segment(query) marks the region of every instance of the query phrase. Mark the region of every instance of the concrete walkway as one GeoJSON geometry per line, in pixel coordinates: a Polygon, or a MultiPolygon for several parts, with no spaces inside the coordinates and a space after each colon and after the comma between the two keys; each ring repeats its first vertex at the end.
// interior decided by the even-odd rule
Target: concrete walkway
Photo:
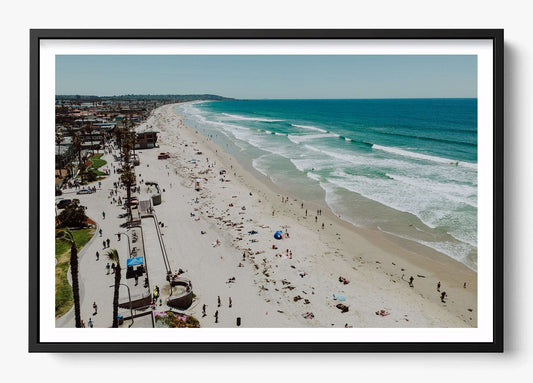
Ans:
{"type": "MultiPolygon", "coordinates": [[[[114,273],[107,274],[106,265],[108,261],[105,253],[111,249],[118,249],[122,271],[121,283],[127,284],[130,288],[132,297],[149,293],[149,289],[143,288],[143,278],[136,287],[134,279],[126,280],[126,262],[128,258],[128,241],[126,236],[122,235],[120,242],[116,233],[122,232],[128,234],[131,240],[133,230],[140,234],[138,229],[129,230],[120,226],[126,222],[125,209],[112,201],[114,197],[126,198],[126,191],[118,188],[118,194],[110,197],[110,192],[114,190],[113,183],[119,181],[119,174],[113,172],[112,164],[117,170],[121,165],[112,154],[108,153],[101,157],[108,162],[100,170],[107,168],[112,174],[101,181],[101,188],[96,181],[88,186],[97,186],[97,192],[93,194],[77,195],[77,189],[68,189],[63,191],[63,195],[57,199],[67,198],[71,199],[76,198],[80,199],[80,204],[87,207],[86,214],[97,223],[96,236],[79,252],[79,272],[81,317],[87,328],[91,317],[95,327],[111,328],[113,319],[112,311],[113,307],[113,299],[114,273]],[[103,241],[110,240],[110,247],[104,246],[103,241]],[[97,314],[93,309],[93,302],[97,303],[97,314]],[[95,256],[97,251],[100,255],[99,260],[95,256]],[[97,232],[102,229],[102,236],[97,232]],[[105,219],[102,213],[105,212],[105,219]]],[[[56,320],[56,327],[75,327],[74,312],[72,308],[67,314],[56,320]]],[[[121,285],[119,302],[123,302],[128,296],[127,288],[121,285]]],[[[146,320],[135,320],[134,327],[147,327],[146,320]]],[[[125,317],[130,315],[130,310],[119,309],[119,314],[125,317]]],[[[142,256],[142,240],[134,244],[130,242],[130,246],[140,248],[142,256]]],[[[130,323],[125,323],[126,328],[130,323]]],[[[119,151],[115,151],[116,156],[119,151]]]]}

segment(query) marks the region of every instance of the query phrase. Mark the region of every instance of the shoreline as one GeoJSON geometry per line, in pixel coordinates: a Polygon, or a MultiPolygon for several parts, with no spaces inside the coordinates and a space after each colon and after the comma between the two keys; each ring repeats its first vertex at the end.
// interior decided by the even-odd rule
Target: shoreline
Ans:
{"type": "MultiPolygon", "coordinates": [[[[178,113],[183,113],[186,122],[190,123],[190,127],[217,143],[219,147],[239,161],[251,175],[270,186],[271,189],[283,194],[292,195],[296,198],[312,201],[323,209],[330,209],[333,214],[357,228],[375,230],[395,238],[401,243],[407,241],[416,242],[463,264],[477,273],[477,243],[472,243],[467,239],[458,239],[451,228],[440,230],[411,209],[404,210],[388,203],[384,203],[355,191],[351,188],[338,187],[336,182],[327,181],[324,185],[317,179],[317,175],[310,177],[307,173],[310,169],[302,168],[293,162],[293,157],[285,155],[276,156],[276,150],[262,148],[255,143],[243,146],[230,138],[233,133],[226,133],[223,127],[222,135],[215,127],[219,124],[226,125],[216,119],[208,118],[194,108],[194,104],[202,102],[192,102],[190,106],[182,105],[176,109],[178,113]],[[264,164],[271,162],[271,154],[277,159],[272,161],[277,164],[268,170],[269,166],[264,164]],[[279,159],[288,163],[280,163],[279,159]],[[199,118],[194,117],[197,112],[199,118]],[[275,169],[281,171],[276,174],[275,169]]],[[[256,128],[250,127],[251,132],[256,128]]]]}
{"type": "MultiPolygon", "coordinates": [[[[335,285],[335,280],[340,274],[363,287],[367,296],[366,306],[372,306],[372,301],[376,301],[375,309],[387,308],[394,310],[392,302],[399,301],[407,306],[417,307],[416,313],[411,313],[402,323],[398,317],[394,323],[387,322],[378,316],[358,315],[362,320],[349,323],[355,327],[381,327],[380,318],[389,327],[475,327],[477,323],[477,274],[461,263],[426,246],[375,230],[357,227],[335,215],[327,206],[300,200],[286,192],[266,177],[257,177],[242,166],[211,139],[184,124],[184,118],[174,111],[174,105],[167,105],[154,111],[150,118],[159,121],[159,126],[153,128],[160,131],[160,151],[171,151],[171,163],[175,168],[175,175],[182,175],[184,184],[192,183],[191,179],[200,176],[188,167],[185,156],[193,154],[192,145],[198,148],[202,155],[197,155],[200,163],[204,164],[204,157],[217,162],[215,170],[225,167],[232,186],[241,191],[248,190],[262,201],[253,205],[252,220],[283,221],[291,229],[290,243],[296,234],[309,240],[308,250],[317,254],[305,256],[305,262],[313,273],[329,273],[321,278],[327,286],[328,294],[320,293],[324,297],[329,296],[337,290],[350,290],[351,284],[343,286],[335,285]],[[448,295],[447,304],[442,303],[436,289],[437,280],[441,282],[448,295]],[[316,224],[312,213],[305,217],[301,203],[310,211],[324,210],[316,224]],[[192,146],[183,147],[182,153],[176,151],[184,144],[179,141],[188,141],[192,146]],[[409,288],[408,280],[411,275],[415,278],[414,288],[409,288]],[[290,203],[281,203],[281,196],[288,196],[290,203]],[[272,210],[276,211],[273,217],[266,213],[272,210]],[[462,288],[465,281],[468,288],[462,288]],[[176,127],[167,126],[172,122],[176,127]]],[[[244,240],[246,234],[242,234],[243,239],[235,240],[236,236],[213,221],[214,209],[222,210],[224,200],[231,198],[210,185],[211,178],[205,178],[206,200],[210,201],[209,208],[202,212],[202,217],[226,239],[238,251],[249,250],[253,254],[276,240],[261,247],[244,240]]],[[[280,264],[270,258],[264,262],[279,268],[280,264]]],[[[359,305],[363,299],[360,295],[359,303],[347,298],[350,304],[359,305]]],[[[238,224],[243,233],[246,226],[242,220],[238,224]]],[[[268,236],[262,235],[260,241],[269,242],[268,236]]],[[[291,243],[291,250],[300,253],[298,249],[291,243]]],[[[284,298],[284,294],[273,295],[278,299],[284,298]]],[[[327,306],[339,303],[331,299],[327,306]]],[[[307,247],[300,242],[297,247],[307,247]]],[[[256,277],[254,282],[258,283],[261,278],[256,277]]],[[[154,152],[149,150],[141,154],[154,152]]]]}

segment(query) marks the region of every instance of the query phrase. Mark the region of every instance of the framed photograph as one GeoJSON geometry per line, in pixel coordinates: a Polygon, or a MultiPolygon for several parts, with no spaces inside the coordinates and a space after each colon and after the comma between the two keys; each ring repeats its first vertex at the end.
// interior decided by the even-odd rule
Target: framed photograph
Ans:
{"type": "Polygon", "coordinates": [[[30,243],[29,352],[503,352],[503,30],[30,30],[30,243]]]}

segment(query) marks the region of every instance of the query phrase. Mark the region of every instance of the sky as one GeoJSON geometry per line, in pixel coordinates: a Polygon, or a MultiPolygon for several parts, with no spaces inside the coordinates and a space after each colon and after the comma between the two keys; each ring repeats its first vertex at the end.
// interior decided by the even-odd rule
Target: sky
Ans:
{"type": "Polygon", "coordinates": [[[211,94],[240,99],[303,99],[398,98],[477,98],[477,56],[473,55],[56,55],[56,94],[109,96],[128,94],[211,94]]]}

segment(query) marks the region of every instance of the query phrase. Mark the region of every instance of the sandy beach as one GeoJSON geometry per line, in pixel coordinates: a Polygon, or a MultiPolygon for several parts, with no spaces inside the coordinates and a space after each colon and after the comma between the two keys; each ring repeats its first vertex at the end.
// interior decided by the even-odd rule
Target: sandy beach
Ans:
{"type": "Polygon", "coordinates": [[[187,127],[172,105],[166,105],[154,111],[146,122],[137,127],[138,132],[150,127],[159,132],[158,148],[138,151],[141,164],[135,169],[139,180],[156,181],[163,190],[163,203],[155,208],[158,219],[165,224],[161,230],[171,263],[187,271],[186,275],[193,283],[196,300],[188,311],[199,319],[202,327],[234,327],[239,316],[243,327],[474,327],[477,323],[477,274],[462,264],[427,247],[371,230],[358,228],[338,218],[326,207],[299,200],[283,191],[266,178],[260,179],[248,172],[210,139],[187,127]],[[170,159],[157,160],[159,152],[170,152],[170,159]],[[284,238],[276,241],[274,232],[283,230],[284,238]],[[197,192],[193,185],[199,178],[201,189],[197,192]],[[448,296],[443,304],[440,295],[444,290],[448,296]],[[218,324],[212,316],[217,309],[219,313],[218,324]],[[347,306],[348,312],[337,308],[339,304],[347,306]],[[202,307],[205,303],[207,316],[202,317],[202,307]],[[414,279],[412,288],[408,283],[411,275],[414,279]],[[340,282],[343,277],[350,283],[340,282]],[[334,299],[339,295],[346,300],[334,299]],[[442,287],[437,291],[439,280],[442,287]]]}

